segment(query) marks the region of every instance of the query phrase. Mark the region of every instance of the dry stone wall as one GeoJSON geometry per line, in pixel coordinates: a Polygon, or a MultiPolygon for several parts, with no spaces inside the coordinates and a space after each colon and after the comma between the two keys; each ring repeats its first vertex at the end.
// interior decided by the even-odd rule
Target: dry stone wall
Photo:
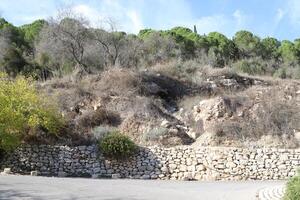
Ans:
{"type": "Polygon", "coordinates": [[[104,157],[98,150],[96,146],[80,146],[76,147],[60,146],[51,146],[42,145],[38,146],[24,146],[16,150],[13,154],[7,155],[1,163],[1,168],[11,167],[12,171],[16,173],[26,174],[32,171],[37,171],[39,175],[48,176],[76,176],[124,178],[147,179],[199,180],[246,180],[253,179],[257,180],[274,179],[285,179],[294,175],[300,165],[300,149],[250,149],[210,147],[202,147],[196,148],[185,146],[181,146],[169,148],[156,147],[140,148],[136,155],[126,160],[111,160],[104,157]]]}

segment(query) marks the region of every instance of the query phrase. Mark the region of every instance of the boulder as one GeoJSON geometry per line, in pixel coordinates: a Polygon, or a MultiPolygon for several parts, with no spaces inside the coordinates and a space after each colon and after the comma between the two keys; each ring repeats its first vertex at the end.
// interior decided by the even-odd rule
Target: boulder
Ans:
{"type": "Polygon", "coordinates": [[[30,174],[32,176],[38,176],[39,174],[39,172],[37,171],[31,171],[30,174]]]}
{"type": "Polygon", "coordinates": [[[11,169],[12,168],[4,168],[3,172],[1,173],[7,175],[8,174],[12,174],[11,169]]]}
{"type": "Polygon", "coordinates": [[[113,179],[120,179],[121,177],[121,175],[119,174],[112,174],[111,177],[113,179]]]}

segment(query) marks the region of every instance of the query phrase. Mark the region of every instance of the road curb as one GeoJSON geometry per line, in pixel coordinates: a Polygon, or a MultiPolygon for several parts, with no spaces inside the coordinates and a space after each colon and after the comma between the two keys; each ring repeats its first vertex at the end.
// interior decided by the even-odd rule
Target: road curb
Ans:
{"type": "Polygon", "coordinates": [[[257,199],[260,200],[282,200],[282,199],[284,195],[285,190],[285,186],[283,185],[284,186],[280,186],[268,187],[264,188],[258,191],[257,199]]]}

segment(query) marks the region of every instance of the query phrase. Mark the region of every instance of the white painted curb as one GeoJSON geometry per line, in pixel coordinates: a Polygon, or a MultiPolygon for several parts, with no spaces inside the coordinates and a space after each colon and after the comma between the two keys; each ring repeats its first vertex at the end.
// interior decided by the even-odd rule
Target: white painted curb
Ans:
{"type": "Polygon", "coordinates": [[[284,195],[285,190],[285,186],[273,186],[275,187],[270,187],[264,188],[260,190],[259,189],[258,196],[258,200],[282,200],[282,199],[284,195]]]}

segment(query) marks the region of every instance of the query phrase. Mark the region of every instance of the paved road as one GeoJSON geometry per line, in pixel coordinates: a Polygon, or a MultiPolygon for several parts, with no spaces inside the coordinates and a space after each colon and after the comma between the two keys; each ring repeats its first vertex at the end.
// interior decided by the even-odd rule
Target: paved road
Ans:
{"type": "Polygon", "coordinates": [[[73,178],[54,178],[42,177],[20,176],[0,176],[0,199],[3,200],[80,200],[153,200],[239,200],[255,200],[257,192],[261,189],[267,187],[277,187],[286,183],[282,181],[257,181],[235,182],[198,182],[168,181],[136,180],[110,180],[73,178]]]}

